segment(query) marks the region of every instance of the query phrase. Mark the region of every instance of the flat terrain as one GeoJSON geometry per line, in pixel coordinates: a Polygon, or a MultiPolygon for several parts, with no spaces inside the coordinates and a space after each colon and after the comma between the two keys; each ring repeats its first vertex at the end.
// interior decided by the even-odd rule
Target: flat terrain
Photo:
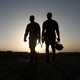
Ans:
{"type": "Polygon", "coordinates": [[[0,52],[0,80],[80,80],[80,53],[60,53],[56,54],[56,61],[54,62],[52,62],[52,54],[50,54],[51,63],[45,63],[45,54],[38,54],[38,63],[30,63],[28,62],[29,58],[29,53],[17,52],[0,52]]]}

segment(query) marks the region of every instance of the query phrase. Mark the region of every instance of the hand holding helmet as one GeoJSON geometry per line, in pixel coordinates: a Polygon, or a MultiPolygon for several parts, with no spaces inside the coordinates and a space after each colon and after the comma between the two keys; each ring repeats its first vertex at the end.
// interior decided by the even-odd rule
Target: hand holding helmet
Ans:
{"type": "Polygon", "coordinates": [[[55,49],[59,51],[63,49],[65,47],[59,42],[61,41],[57,42],[56,41],[55,48],[55,49]]]}
{"type": "Polygon", "coordinates": [[[57,41],[60,42],[60,38],[57,38],[57,41]]]}

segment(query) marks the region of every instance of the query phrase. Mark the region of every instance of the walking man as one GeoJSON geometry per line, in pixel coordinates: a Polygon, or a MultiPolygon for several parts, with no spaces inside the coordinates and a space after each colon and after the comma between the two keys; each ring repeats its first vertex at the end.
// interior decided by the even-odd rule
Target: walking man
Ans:
{"type": "Polygon", "coordinates": [[[56,35],[57,37],[58,43],[60,41],[60,37],[59,28],[57,21],[53,20],[52,17],[52,13],[50,12],[48,13],[47,14],[47,20],[43,22],[42,31],[42,42],[46,41],[45,42],[46,46],[46,62],[49,63],[50,62],[49,55],[49,46],[50,44],[53,52],[53,63],[55,60],[55,47],[56,35]]]}
{"type": "Polygon", "coordinates": [[[34,21],[35,19],[34,15],[31,15],[30,18],[30,23],[27,25],[24,36],[24,42],[28,41],[26,39],[29,33],[29,47],[31,52],[30,61],[31,62],[33,62],[33,58],[37,63],[37,55],[35,49],[37,43],[37,39],[40,44],[40,27],[38,23],[34,21]]]}

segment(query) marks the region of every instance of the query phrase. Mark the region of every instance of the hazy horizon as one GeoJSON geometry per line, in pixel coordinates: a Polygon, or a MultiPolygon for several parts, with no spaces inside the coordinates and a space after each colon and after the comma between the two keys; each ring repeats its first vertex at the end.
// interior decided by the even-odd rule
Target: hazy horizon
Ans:
{"type": "MultiPolygon", "coordinates": [[[[60,52],[80,52],[80,41],[79,43],[80,39],[80,9],[79,11],[80,7],[80,0],[32,0],[34,1],[30,0],[0,0],[0,51],[9,51],[7,50],[16,51],[23,51],[30,52],[28,42],[25,43],[23,40],[25,30],[26,26],[30,21],[29,20],[30,15],[34,15],[35,17],[35,22],[38,22],[40,26],[41,27],[42,27],[42,23],[47,19],[46,16],[46,15],[48,12],[52,12],[53,16],[52,18],[58,22],[59,26],[61,39],[61,43],[64,45],[64,49],[60,52]]],[[[36,50],[38,52],[45,52],[45,46],[44,44],[42,48],[41,49],[40,45],[41,44],[37,45],[36,50]]]]}

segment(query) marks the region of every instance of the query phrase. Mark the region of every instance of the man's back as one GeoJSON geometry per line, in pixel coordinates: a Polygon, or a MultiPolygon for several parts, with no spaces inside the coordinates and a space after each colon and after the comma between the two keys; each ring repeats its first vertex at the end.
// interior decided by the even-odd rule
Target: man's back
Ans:
{"type": "Polygon", "coordinates": [[[29,46],[31,53],[29,62],[33,62],[33,58],[34,59],[36,63],[37,61],[37,55],[35,49],[37,41],[37,39],[40,44],[40,28],[39,24],[34,21],[35,19],[34,15],[31,15],[29,19],[30,21],[31,22],[27,25],[24,36],[24,41],[26,42],[27,41],[26,38],[28,35],[29,33],[29,46]]]}
{"type": "Polygon", "coordinates": [[[51,38],[55,38],[55,30],[57,30],[58,26],[57,22],[56,21],[51,19],[52,20],[46,20],[43,24],[43,28],[45,31],[46,37],[50,39],[51,38]]]}
{"type": "Polygon", "coordinates": [[[42,42],[46,41],[45,42],[46,48],[45,46],[46,50],[45,48],[46,54],[46,62],[49,63],[50,63],[49,54],[49,46],[50,44],[52,49],[53,55],[53,61],[55,61],[55,47],[56,37],[59,42],[60,41],[59,28],[58,23],[54,20],[52,18],[52,13],[50,12],[48,13],[47,14],[47,20],[43,22],[42,31],[42,42]],[[57,38],[57,37],[58,37],[59,38],[57,38]]]}
{"type": "Polygon", "coordinates": [[[38,23],[34,22],[31,22],[33,23],[29,23],[27,26],[27,29],[29,33],[30,37],[34,37],[34,38],[38,36],[40,31],[40,28],[38,23]]]}

